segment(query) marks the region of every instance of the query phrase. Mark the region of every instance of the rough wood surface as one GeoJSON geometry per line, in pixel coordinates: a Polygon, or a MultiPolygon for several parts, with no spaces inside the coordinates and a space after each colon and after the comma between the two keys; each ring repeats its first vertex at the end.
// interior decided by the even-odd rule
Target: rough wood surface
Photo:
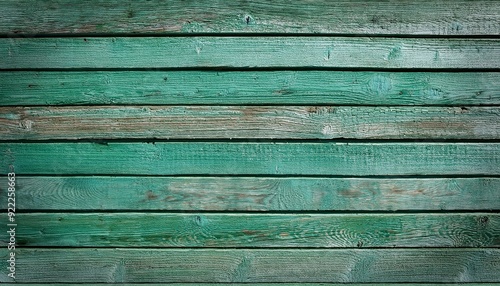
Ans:
{"type": "MultiPolygon", "coordinates": [[[[146,210],[201,211],[331,211],[339,210],[348,211],[381,211],[404,210],[425,211],[448,210],[500,210],[500,178],[417,178],[387,179],[352,178],[311,178],[233,177],[101,177],[97,176],[83,177],[31,177],[19,176],[17,182],[16,207],[22,211],[37,210],[111,210],[136,211],[146,210]]],[[[7,179],[0,187],[0,196],[6,196],[7,179]]]]}
{"type": "Polygon", "coordinates": [[[436,35],[500,35],[500,6],[497,1],[455,1],[451,0],[439,1],[381,1],[300,1],[290,2],[285,0],[263,1],[185,1],[177,0],[165,1],[127,0],[74,2],[70,0],[30,1],[1,0],[3,15],[0,19],[0,34],[14,35],[23,34],[57,34],[80,33],[87,34],[126,33],[176,34],[183,33],[321,33],[398,35],[403,34],[436,35]]]}
{"type": "MultiPolygon", "coordinates": [[[[30,214],[20,213],[16,215],[18,245],[32,247],[176,247],[210,247],[214,248],[251,247],[289,247],[293,248],[310,247],[336,248],[351,247],[500,247],[500,215],[488,213],[460,214],[240,214],[220,214],[206,213],[192,214],[142,213],[36,213],[30,214]]],[[[8,245],[9,234],[5,232],[0,235],[0,242],[8,245]]],[[[7,213],[0,215],[1,219],[7,222],[7,213]]]]}
{"type": "Polygon", "coordinates": [[[58,105],[143,104],[147,105],[176,104],[180,105],[193,104],[229,105],[234,104],[295,104],[376,105],[487,105],[500,104],[500,73],[492,72],[350,72],[320,71],[251,71],[241,72],[219,71],[161,71],[67,72],[4,72],[0,78],[0,105],[20,106],[25,105],[58,105]]]}
{"type": "MultiPolygon", "coordinates": [[[[349,282],[356,283],[383,282],[387,283],[404,282],[423,283],[456,282],[500,282],[500,274],[497,270],[500,263],[500,249],[372,249],[292,250],[245,250],[229,249],[225,250],[203,249],[69,249],[62,248],[44,249],[31,248],[27,249],[21,248],[17,250],[19,276],[16,281],[24,283],[37,282],[82,282],[135,283],[144,282],[151,283],[174,282],[260,282],[349,282]]],[[[11,282],[4,270],[0,275],[0,282],[11,282]]],[[[2,247],[0,251],[0,259],[7,260],[7,249],[2,247]]]]}
{"type": "Polygon", "coordinates": [[[251,67],[282,68],[369,68],[373,69],[390,68],[451,69],[497,69],[500,65],[500,46],[497,39],[411,38],[325,37],[109,37],[91,38],[77,37],[75,38],[0,38],[0,53],[5,55],[0,64],[0,69],[63,69],[136,68],[247,68],[251,67]]]}
{"type": "Polygon", "coordinates": [[[354,176],[373,175],[500,175],[500,143],[402,143],[396,142],[378,143],[328,142],[302,143],[236,142],[232,143],[218,142],[177,142],[137,143],[99,142],[92,143],[0,143],[2,174],[9,172],[9,164],[13,164],[18,175],[41,174],[89,174],[96,175],[103,174],[128,175],[132,174],[153,175],[211,174],[252,175],[350,175],[354,176]]]}
{"type": "MultiPolygon", "coordinates": [[[[476,283],[500,286],[500,0],[431,0],[245,1],[125,0],[51,1],[0,0],[0,175],[0,198],[7,198],[7,172],[16,172],[16,269],[17,283],[78,283],[124,283],[186,285],[317,286],[321,285],[426,286],[414,283],[476,283]]],[[[7,262],[9,234],[0,231],[0,260],[7,262]]],[[[13,282],[5,268],[0,273],[0,283],[13,282]]],[[[2,210],[0,222],[7,221],[7,209],[2,210]]]]}
{"type": "Polygon", "coordinates": [[[0,137],[5,140],[84,139],[142,139],[146,138],[167,139],[209,139],[248,138],[285,139],[474,139],[500,139],[500,107],[376,107],[288,106],[142,106],[121,107],[111,106],[87,107],[0,107],[0,137]]]}

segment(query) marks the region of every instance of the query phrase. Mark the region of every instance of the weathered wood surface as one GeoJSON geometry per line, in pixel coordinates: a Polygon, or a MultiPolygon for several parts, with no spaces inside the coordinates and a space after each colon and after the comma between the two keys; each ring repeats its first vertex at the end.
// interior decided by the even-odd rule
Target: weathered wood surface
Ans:
{"type": "MultiPolygon", "coordinates": [[[[500,108],[500,2],[495,0],[351,1],[226,1],[92,0],[82,3],[69,0],[33,1],[0,0],[0,141],[0,171],[4,175],[12,164],[16,173],[17,283],[188,283],[237,283],[266,285],[331,285],[338,283],[417,283],[500,282],[500,248],[500,108]],[[65,142],[80,139],[93,142],[65,142]]],[[[7,233],[0,233],[0,260],[8,260],[7,233]]],[[[6,197],[6,177],[0,178],[0,197],[6,197]]],[[[0,282],[12,282],[5,271],[0,271],[0,282]]],[[[0,221],[7,221],[5,209],[0,221]]]]}
{"type": "Polygon", "coordinates": [[[0,143],[2,174],[9,172],[8,164],[14,164],[16,172],[20,175],[39,174],[57,174],[128,175],[132,174],[155,175],[211,174],[234,175],[246,174],[251,175],[350,175],[354,176],[375,175],[500,175],[500,143],[421,143],[379,142],[372,143],[338,142],[290,143],[271,142],[178,142],[136,143],[100,142],[93,143],[0,143]]]}
{"type": "Polygon", "coordinates": [[[23,34],[58,34],[79,33],[83,34],[130,33],[172,34],[187,33],[316,33],[397,35],[406,34],[433,35],[500,35],[500,6],[497,1],[408,1],[319,1],[289,2],[284,0],[266,1],[162,1],[95,1],[76,2],[68,0],[48,1],[25,1],[2,0],[0,4],[4,10],[0,22],[0,34],[14,35],[23,34]]]}
{"type": "Polygon", "coordinates": [[[169,139],[197,139],[256,138],[279,139],[474,139],[500,139],[500,107],[367,107],[297,106],[143,106],[124,107],[108,106],[88,107],[0,107],[0,137],[5,140],[13,140],[28,139],[32,140],[55,139],[137,139],[146,138],[169,139]]]}
{"type": "Polygon", "coordinates": [[[82,104],[89,105],[112,104],[206,104],[220,105],[235,104],[293,104],[380,105],[485,105],[500,104],[500,73],[472,72],[346,72],[324,71],[276,71],[272,72],[260,71],[233,72],[227,71],[168,71],[62,72],[18,72],[4,72],[0,78],[0,105],[71,105],[82,104]]]}
{"type": "MultiPolygon", "coordinates": [[[[98,176],[82,177],[32,177],[18,176],[16,190],[16,208],[23,211],[38,210],[118,210],[139,211],[143,210],[204,211],[329,211],[384,211],[405,210],[424,211],[447,210],[500,210],[500,178],[412,178],[392,179],[348,178],[317,178],[227,177],[102,177],[98,176]]],[[[0,196],[6,196],[6,178],[0,187],[0,196]]]]}
{"type": "MultiPolygon", "coordinates": [[[[371,282],[395,283],[400,282],[426,283],[453,282],[494,282],[500,280],[498,269],[500,262],[500,249],[363,249],[275,250],[229,249],[225,250],[201,249],[69,249],[62,248],[44,249],[31,248],[27,249],[19,248],[16,256],[18,260],[17,270],[19,274],[16,281],[21,283],[38,282],[84,282],[133,283],[146,282],[150,283],[173,282],[267,282],[350,282],[354,283],[371,282]]],[[[11,282],[4,270],[0,275],[0,282],[11,282]]],[[[1,260],[7,260],[7,248],[1,248],[0,255],[1,260]]]]}
{"type": "Polygon", "coordinates": [[[75,38],[0,38],[0,53],[5,55],[0,64],[0,69],[69,69],[130,68],[244,68],[254,67],[285,68],[369,68],[373,69],[392,68],[447,69],[497,69],[500,65],[500,47],[498,39],[408,38],[328,37],[117,37],[91,38],[77,37],[75,38]]]}
{"type": "Polygon", "coordinates": [[[18,72],[4,72],[0,78],[0,105],[8,106],[37,105],[60,105],[143,104],[147,105],[176,104],[180,105],[193,104],[215,105],[258,104],[286,104],[297,105],[301,104],[370,105],[500,105],[500,73],[494,72],[349,72],[323,71],[248,71],[242,72],[220,71],[161,71],[67,72],[18,72]]]}
{"type": "MultiPolygon", "coordinates": [[[[311,247],[333,248],[358,247],[500,247],[500,215],[488,213],[460,214],[251,214],[207,213],[191,214],[145,213],[136,213],[20,213],[16,214],[18,245],[33,247],[171,247],[210,247],[214,248],[251,247],[288,247],[292,248],[311,247]]],[[[5,232],[0,235],[0,242],[8,245],[9,234],[5,232]]],[[[0,215],[7,222],[7,213],[0,215]]]]}

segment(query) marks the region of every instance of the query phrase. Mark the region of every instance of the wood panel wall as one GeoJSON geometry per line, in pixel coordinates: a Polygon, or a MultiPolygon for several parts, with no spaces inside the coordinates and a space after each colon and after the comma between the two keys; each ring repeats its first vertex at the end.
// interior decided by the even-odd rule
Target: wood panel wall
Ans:
{"type": "Polygon", "coordinates": [[[477,0],[325,1],[201,1],[0,0],[0,150],[2,229],[7,225],[7,175],[12,165],[16,174],[16,281],[6,275],[8,233],[0,231],[1,282],[30,284],[161,283],[180,285],[332,285],[342,283],[369,285],[420,283],[486,285],[500,282],[500,1],[477,0]]]}

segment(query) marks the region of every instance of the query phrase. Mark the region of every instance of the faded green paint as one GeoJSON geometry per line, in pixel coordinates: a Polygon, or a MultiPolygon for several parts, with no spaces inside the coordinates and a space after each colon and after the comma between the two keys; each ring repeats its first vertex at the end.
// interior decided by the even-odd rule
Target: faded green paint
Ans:
{"type": "Polygon", "coordinates": [[[33,140],[52,139],[151,139],[209,139],[242,138],[295,139],[494,139],[500,139],[500,109],[496,107],[371,107],[296,106],[290,107],[260,106],[146,106],[119,107],[112,106],[98,107],[0,107],[0,136],[8,140],[29,139],[33,140]]]}
{"type": "MultiPolygon", "coordinates": [[[[218,248],[233,247],[288,247],[292,248],[309,247],[338,248],[346,247],[500,247],[500,215],[487,213],[461,214],[295,214],[219,214],[117,213],[96,213],[86,214],[72,213],[35,213],[16,215],[18,244],[23,247],[137,247],[214,247],[218,248]]],[[[1,233],[0,241],[7,245],[9,237],[8,233],[1,233]]],[[[7,215],[3,213],[2,218],[7,220],[7,215]]]]}
{"type": "MultiPolygon", "coordinates": [[[[428,285],[410,283],[441,283],[500,282],[499,195],[500,155],[499,132],[500,2],[495,0],[351,1],[228,1],[90,0],[85,3],[71,0],[27,1],[0,0],[0,107],[0,171],[4,175],[12,164],[16,172],[17,234],[17,283],[180,283],[243,283],[247,285],[331,285],[349,283],[404,283],[391,285],[428,285]],[[93,140],[97,143],[81,143],[74,139],[93,140]]],[[[0,261],[8,258],[6,233],[0,233],[0,261]]],[[[5,271],[0,271],[0,282],[12,282],[5,271]]],[[[3,175],[0,196],[6,198],[6,181],[3,175]]]]}
{"type": "Polygon", "coordinates": [[[0,105],[75,105],[82,104],[91,105],[118,104],[122,105],[203,104],[217,105],[224,104],[296,104],[383,105],[485,105],[500,104],[500,73],[489,72],[349,72],[327,71],[249,71],[241,72],[219,71],[124,71],[104,72],[100,71],[84,72],[4,72],[0,78],[0,105]]]}
{"type": "MultiPolygon", "coordinates": [[[[352,249],[279,249],[275,250],[263,249],[134,249],[105,249],[26,248],[18,250],[19,272],[23,273],[16,282],[50,282],[117,283],[126,282],[130,283],[209,282],[309,282],[366,283],[377,282],[392,283],[413,281],[423,283],[456,282],[488,282],[500,280],[500,274],[497,270],[500,262],[500,249],[352,249]]],[[[7,260],[7,248],[0,248],[0,259],[7,260]]],[[[10,281],[4,270],[0,275],[0,281],[10,281]]]]}
{"type": "Polygon", "coordinates": [[[59,34],[78,33],[82,34],[129,33],[167,34],[192,33],[315,33],[399,35],[403,34],[436,35],[499,35],[500,7],[496,1],[479,0],[471,1],[457,0],[434,1],[430,0],[420,1],[403,0],[395,1],[354,1],[350,0],[332,1],[296,1],[292,2],[284,0],[264,1],[201,1],[117,0],[103,2],[95,0],[82,2],[75,2],[70,0],[32,1],[26,0],[21,1],[5,0],[0,1],[4,14],[0,21],[0,34],[59,34]]]}
{"type": "Polygon", "coordinates": [[[8,165],[12,161],[18,175],[27,174],[91,174],[95,175],[104,174],[129,175],[133,174],[156,175],[210,174],[233,175],[249,174],[258,175],[343,175],[347,176],[382,175],[500,175],[500,144],[492,143],[351,143],[347,142],[327,143],[252,143],[188,142],[126,143],[105,142],[97,143],[0,143],[2,174],[8,173],[8,165]]]}
{"type": "MultiPolygon", "coordinates": [[[[17,182],[17,208],[24,211],[39,210],[83,210],[87,211],[98,210],[145,211],[151,210],[198,211],[308,211],[313,212],[317,210],[330,211],[392,211],[396,210],[429,211],[452,210],[500,210],[500,178],[411,178],[389,179],[347,178],[309,178],[299,177],[289,178],[255,177],[104,177],[97,176],[85,177],[71,177],[41,176],[31,177],[19,176],[17,182]]],[[[0,195],[5,195],[6,190],[0,186],[0,195]]]]}
{"type": "Polygon", "coordinates": [[[451,69],[455,68],[468,69],[497,69],[500,65],[500,48],[496,39],[423,38],[400,38],[326,37],[114,37],[90,38],[77,37],[73,38],[0,38],[0,54],[6,55],[0,63],[0,69],[55,69],[148,68],[247,68],[257,67],[268,68],[392,68],[451,69]],[[435,59],[436,51],[440,53],[440,59],[435,59]]]}

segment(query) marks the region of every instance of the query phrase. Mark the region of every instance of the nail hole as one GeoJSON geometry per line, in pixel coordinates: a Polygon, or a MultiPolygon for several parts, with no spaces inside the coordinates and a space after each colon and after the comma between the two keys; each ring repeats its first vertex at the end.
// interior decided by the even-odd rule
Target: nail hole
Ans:
{"type": "Polygon", "coordinates": [[[479,222],[484,225],[485,224],[487,224],[489,220],[490,219],[486,216],[483,216],[479,218],[479,222]]]}

